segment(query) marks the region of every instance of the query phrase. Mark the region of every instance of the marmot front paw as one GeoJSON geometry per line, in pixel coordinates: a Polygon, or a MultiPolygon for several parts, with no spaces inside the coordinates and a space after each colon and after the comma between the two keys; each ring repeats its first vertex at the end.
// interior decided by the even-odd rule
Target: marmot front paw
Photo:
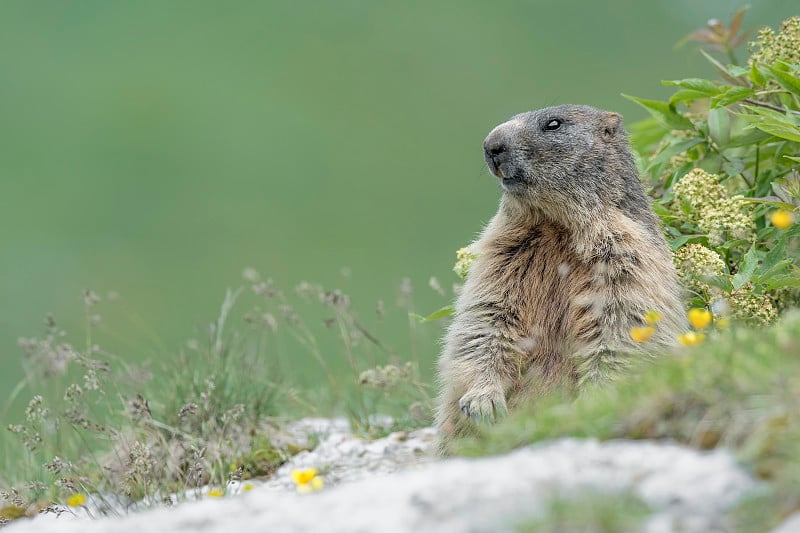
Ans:
{"type": "Polygon", "coordinates": [[[500,388],[492,387],[471,388],[467,393],[463,395],[459,401],[459,406],[464,415],[477,422],[483,420],[493,421],[505,415],[507,408],[504,392],[500,388]]]}

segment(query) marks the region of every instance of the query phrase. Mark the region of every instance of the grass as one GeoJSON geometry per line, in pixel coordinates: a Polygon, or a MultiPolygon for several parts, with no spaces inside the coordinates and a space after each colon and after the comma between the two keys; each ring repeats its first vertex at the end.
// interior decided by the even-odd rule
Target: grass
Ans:
{"type": "Polygon", "coordinates": [[[777,325],[768,328],[734,327],[713,333],[703,344],[663,357],[651,364],[645,364],[611,384],[583,391],[577,398],[564,393],[548,396],[514,413],[496,426],[483,428],[478,436],[461,441],[456,448],[463,454],[473,456],[502,453],[523,445],[559,437],[592,437],[602,439],[670,439],[700,449],[723,447],[733,451],[754,476],[765,482],[766,490],[754,500],[745,503],[733,514],[742,531],[762,531],[774,526],[782,519],[800,508],[800,416],[797,407],[800,403],[800,311],[795,310],[786,314],[777,325]],[[747,510],[755,508],[761,512],[755,514],[747,510]]]}
{"type": "MultiPolygon", "coordinates": [[[[317,416],[348,415],[354,430],[370,437],[393,429],[371,423],[376,413],[393,415],[398,429],[431,424],[430,387],[421,381],[416,363],[402,360],[378,335],[366,327],[353,309],[347,295],[304,282],[289,297],[250,268],[245,272],[248,288],[227,292],[216,319],[205,329],[203,340],[191,339],[177,354],[149,367],[136,367],[94,343],[101,299],[89,290],[85,295],[86,330],[74,338],[49,317],[42,337],[21,340],[28,379],[12,394],[32,394],[22,419],[7,428],[17,440],[7,451],[0,479],[0,496],[6,503],[0,507],[0,522],[39,512],[42,508],[56,512],[75,495],[90,495],[99,502],[95,512],[112,514],[174,500],[169,494],[190,495],[205,485],[224,488],[229,481],[268,476],[301,448],[290,444],[281,449],[272,444],[271,434],[293,416],[317,416]],[[303,391],[283,376],[286,340],[308,352],[307,364],[322,370],[329,386],[303,391]],[[325,339],[307,317],[324,321],[325,339]],[[344,365],[331,356],[332,352],[346,361],[344,365]]],[[[295,366],[300,354],[293,353],[295,366]]]]}
{"type": "MultiPolygon", "coordinates": [[[[393,413],[397,430],[430,424],[430,393],[412,361],[403,362],[360,322],[345,295],[306,284],[299,288],[300,298],[327,310],[351,379],[335,374],[318,337],[283,293],[251,274],[251,291],[229,291],[203,342],[191,340],[176,359],[167,359],[149,372],[126,363],[92,343],[96,296],[86,293],[87,328],[79,349],[51,318],[42,337],[23,341],[30,373],[27,389],[48,393],[33,396],[21,421],[10,428],[20,442],[15,454],[6,454],[0,522],[46,510],[54,512],[74,494],[92,494],[102,499],[99,512],[116,513],[127,506],[160,505],[167,493],[190,494],[203,485],[225,488],[227,481],[269,476],[299,448],[278,448],[271,443],[270,433],[286,420],[285,412],[308,414],[347,413],[355,430],[372,437],[388,431],[370,423],[372,414],[393,413]],[[283,333],[298,341],[326,374],[330,387],[304,394],[282,379],[274,341],[283,333]],[[335,401],[333,410],[319,413],[320,397],[335,401]]],[[[800,311],[791,310],[773,327],[734,325],[709,331],[706,342],[637,366],[611,384],[573,392],[556,392],[524,407],[496,425],[482,427],[477,436],[457,442],[456,449],[465,456],[499,454],[524,445],[562,436],[670,440],[701,449],[724,447],[733,451],[753,475],[765,482],[763,490],[731,512],[731,519],[741,531],[763,531],[800,508],[800,413],[800,311]]],[[[519,525],[519,531],[634,531],[648,510],[632,496],[602,497],[590,494],[575,500],[552,500],[541,517],[519,525]]]]}
{"type": "MultiPolygon", "coordinates": [[[[287,416],[347,414],[355,431],[372,438],[395,429],[408,429],[430,424],[431,393],[413,361],[401,358],[360,321],[346,295],[311,284],[299,285],[294,300],[252,271],[247,273],[250,290],[228,291],[216,319],[208,326],[204,340],[190,340],[175,358],[168,358],[151,369],[132,366],[93,343],[99,299],[89,291],[84,299],[87,328],[76,342],[49,317],[42,337],[23,341],[29,378],[24,390],[34,392],[21,421],[9,428],[19,441],[15,452],[6,455],[0,522],[44,511],[63,512],[63,504],[76,495],[91,495],[100,502],[94,513],[119,513],[130,507],[161,505],[168,494],[198,494],[201,486],[219,487],[222,495],[229,481],[268,476],[300,448],[278,448],[270,441],[273,430],[288,420],[287,416]],[[282,377],[280,346],[282,335],[307,350],[309,363],[317,365],[329,385],[304,392],[282,377]],[[316,305],[338,345],[335,349],[314,330],[301,303],[316,305]],[[391,429],[371,422],[377,413],[395,416],[391,429]],[[345,364],[344,377],[328,354],[337,352],[345,364]]],[[[505,420],[457,443],[456,450],[467,456],[498,454],[533,443],[562,436],[670,440],[701,449],[724,447],[733,451],[754,476],[764,481],[765,489],[732,510],[730,519],[742,531],[763,531],[800,508],[800,414],[800,310],[790,310],[772,327],[758,327],[736,324],[708,329],[705,342],[639,365],[613,383],[579,392],[558,391],[516,411],[505,420]]],[[[610,498],[590,494],[572,501],[552,500],[541,517],[519,525],[520,531],[634,531],[648,511],[634,498],[623,495],[610,498]]]]}

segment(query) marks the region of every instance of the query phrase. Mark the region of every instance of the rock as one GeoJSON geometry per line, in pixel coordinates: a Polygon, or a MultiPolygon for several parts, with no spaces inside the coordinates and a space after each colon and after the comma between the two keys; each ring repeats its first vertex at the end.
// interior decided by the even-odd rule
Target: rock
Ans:
{"type": "Polygon", "coordinates": [[[9,525],[8,533],[138,533],[142,531],[207,532],[227,531],[356,532],[459,531],[482,532],[513,531],[516,525],[535,517],[547,500],[555,495],[569,497],[589,488],[609,493],[631,492],[655,510],[643,528],[650,532],[699,532],[725,528],[722,513],[755,485],[753,481],[726,451],[701,452],[674,444],[637,441],[562,440],[518,450],[503,456],[475,459],[456,458],[433,462],[428,454],[434,444],[432,429],[409,433],[404,439],[392,435],[374,442],[346,441],[339,427],[333,427],[315,450],[299,454],[271,480],[239,496],[188,502],[173,508],[160,508],[120,517],[89,520],[39,519],[9,525]],[[288,473],[293,467],[312,466],[325,470],[326,488],[308,495],[295,494],[288,473]],[[416,448],[423,448],[422,462],[416,448]]]}
{"type": "Polygon", "coordinates": [[[800,513],[795,513],[788,518],[781,524],[771,532],[773,533],[800,533],[800,513]]]}

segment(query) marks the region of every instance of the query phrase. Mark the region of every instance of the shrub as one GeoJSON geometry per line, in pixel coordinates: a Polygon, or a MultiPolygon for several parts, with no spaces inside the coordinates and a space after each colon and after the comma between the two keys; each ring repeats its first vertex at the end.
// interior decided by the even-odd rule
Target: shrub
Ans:
{"type": "Polygon", "coordinates": [[[627,97],[645,108],[653,118],[632,126],[632,143],[637,152],[675,256],[676,265],[690,290],[693,305],[709,306],[717,315],[731,313],[734,317],[764,323],[772,321],[780,310],[797,303],[800,274],[797,263],[798,227],[792,221],[800,200],[800,51],[800,16],[785,20],[777,32],[769,28],[761,29],[750,46],[750,57],[742,64],[737,64],[733,49],[744,40],[739,32],[744,10],[739,10],[728,27],[713,19],[707,28],[689,36],[708,47],[700,52],[710,61],[720,78],[713,80],[694,78],[661,82],[677,89],[667,102],[627,97]],[[713,52],[722,53],[724,60],[713,57],[713,52]]]}

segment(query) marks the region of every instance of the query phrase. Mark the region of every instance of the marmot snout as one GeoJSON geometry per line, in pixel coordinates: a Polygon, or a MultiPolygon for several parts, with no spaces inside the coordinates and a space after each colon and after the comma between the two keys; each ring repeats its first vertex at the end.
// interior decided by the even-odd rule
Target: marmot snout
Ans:
{"type": "Polygon", "coordinates": [[[557,106],[517,115],[493,129],[484,142],[484,157],[491,172],[499,178],[504,192],[498,212],[471,247],[477,255],[456,303],[456,313],[447,333],[439,365],[441,386],[437,422],[444,439],[470,431],[470,419],[490,417],[523,399],[534,396],[559,383],[598,380],[626,363],[621,354],[644,353],[672,344],[686,326],[679,287],[670,252],[639,179],[619,114],[584,106],[557,106]],[[654,335],[646,345],[637,344],[628,336],[631,328],[643,325],[644,315],[654,309],[663,316],[654,335]]]}

